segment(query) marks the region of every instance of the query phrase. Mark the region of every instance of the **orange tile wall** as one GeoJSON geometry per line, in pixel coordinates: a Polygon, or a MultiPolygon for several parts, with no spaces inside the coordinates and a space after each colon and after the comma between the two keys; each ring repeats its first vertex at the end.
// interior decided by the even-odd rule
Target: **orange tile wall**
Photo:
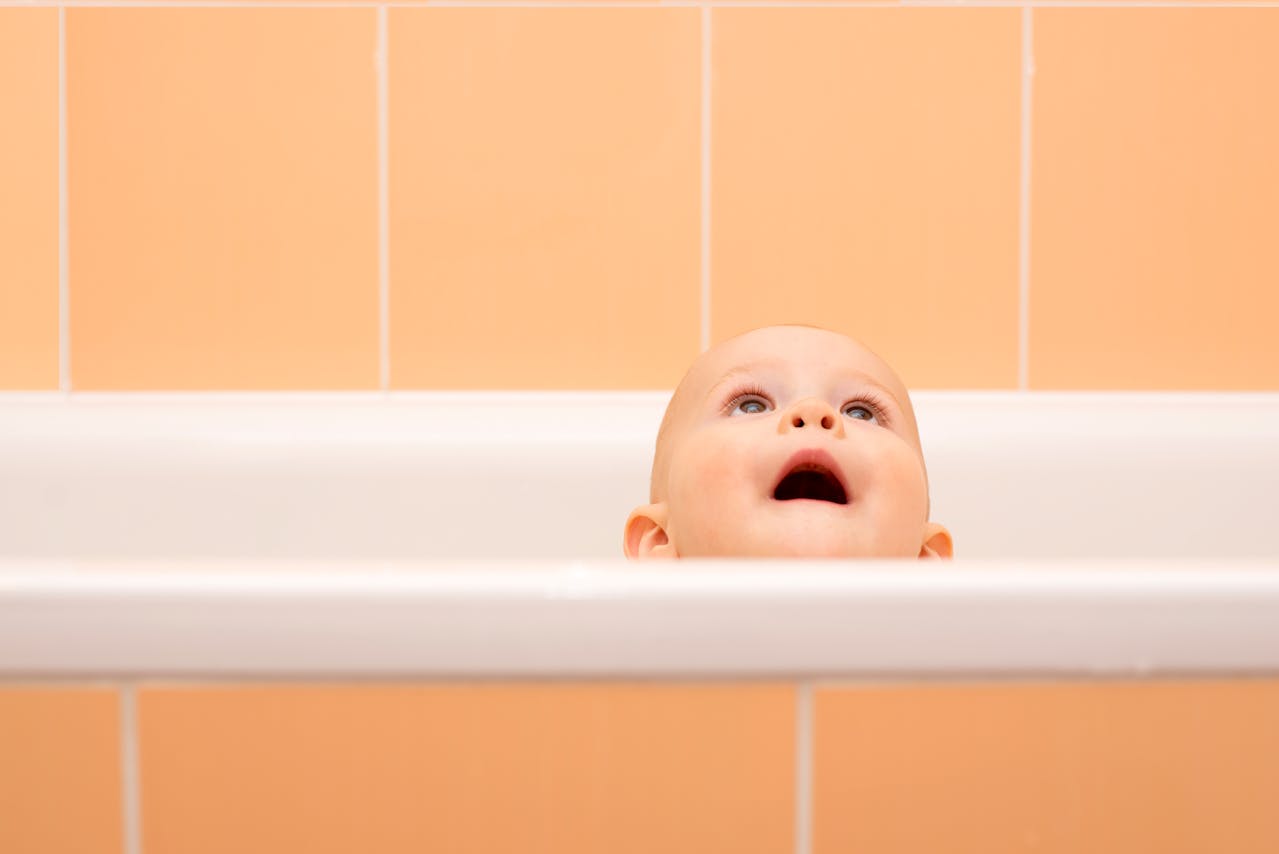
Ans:
{"type": "Polygon", "coordinates": [[[0,851],[30,854],[125,854],[121,723],[119,693],[111,688],[88,686],[10,686],[0,683],[0,851]]]}
{"type": "MultiPolygon", "coordinates": [[[[1175,8],[846,7],[779,3],[767,8],[611,7],[589,1],[558,8],[173,7],[160,1],[139,7],[0,6],[0,389],[126,390],[531,388],[670,388],[699,349],[756,324],[809,321],[858,335],[884,354],[913,388],[1279,390],[1279,240],[1279,112],[1279,8],[1187,3],[1175,8]]],[[[138,841],[144,851],[413,850],[445,840],[452,851],[730,850],[794,851],[795,685],[373,685],[141,686],[137,688],[138,841]]],[[[813,698],[812,852],[1275,850],[1279,839],[1269,795],[1279,787],[1279,686],[1273,681],[1072,685],[818,687],[813,698]]],[[[117,689],[0,685],[0,851],[116,852],[129,836],[117,689]]]]}
{"type": "Polygon", "coordinates": [[[805,854],[1043,851],[1047,854],[1222,851],[1267,854],[1279,849],[1279,814],[1272,808],[1279,777],[1279,680],[1062,683],[804,684],[736,682],[557,682],[142,684],[113,687],[0,686],[0,850],[25,854],[76,852],[220,852],[339,851],[588,854],[592,852],[767,852],[805,854]]]}
{"type": "Polygon", "coordinates": [[[59,326],[58,62],[59,10],[48,8],[0,8],[0,389],[47,389],[59,386],[59,326]]]}
{"type": "Polygon", "coordinates": [[[1278,165],[1279,8],[1190,2],[1159,7],[1032,7],[810,3],[698,8],[583,2],[527,6],[388,7],[316,4],[56,7],[0,6],[0,390],[169,390],[670,388],[699,349],[754,325],[798,320],[859,335],[918,389],[1279,389],[1279,347],[1271,328],[1279,312],[1278,165]]]}

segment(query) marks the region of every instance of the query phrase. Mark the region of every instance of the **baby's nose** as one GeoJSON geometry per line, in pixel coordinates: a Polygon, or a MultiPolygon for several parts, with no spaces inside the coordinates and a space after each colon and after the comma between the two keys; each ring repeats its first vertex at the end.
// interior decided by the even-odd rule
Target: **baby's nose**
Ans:
{"type": "Polygon", "coordinates": [[[796,429],[812,428],[821,431],[830,431],[836,438],[842,438],[845,434],[843,419],[839,415],[829,404],[819,398],[811,397],[797,402],[783,412],[779,422],[778,432],[784,434],[796,429]]]}

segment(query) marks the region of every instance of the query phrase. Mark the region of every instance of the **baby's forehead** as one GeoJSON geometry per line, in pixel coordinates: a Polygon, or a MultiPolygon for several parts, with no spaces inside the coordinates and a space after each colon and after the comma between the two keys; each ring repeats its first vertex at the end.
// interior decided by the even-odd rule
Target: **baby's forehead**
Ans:
{"type": "Polygon", "coordinates": [[[668,405],[658,431],[651,482],[651,500],[656,501],[664,498],[668,473],[674,450],[717,385],[736,372],[747,372],[768,364],[785,373],[804,375],[816,364],[820,373],[830,376],[859,376],[871,379],[887,389],[898,404],[903,420],[896,430],[922,455],[914,412],[905,386],[889,366],[873,352],[852,338],[822,329],[810,327],[764,327],[726,340],[699,356],[679,383],[668,405]]]}
{"type": "Polygon", "coordinates": [[[802,327],[771,327],[753,331],[721,343],[698,358],[686,379],[682,390],[690,400],[700,399],[727,378],[753,373],[769,373],[799,380],[864,380],[885,390],[904,408],[909,408],[908,391],[893,370],[876,354],[852,338],[825,330],[802,327]]]}
{"type": "Polygon", "coordinates": [[[885,391],[898,405],[904,420],[901,427],[907,440],[919,448],[918,428],[907,389],[891,367],[865,345],[845,335],[818,328],[797,327],[765,327],[726,340],[701,355],[690,368],[670,401],[658,438],[659,447],[676,438],[718,385],[735,377],[771,372],[797,379],[811,379],[814,373],[828,378],[865,380],[885,391]]]}

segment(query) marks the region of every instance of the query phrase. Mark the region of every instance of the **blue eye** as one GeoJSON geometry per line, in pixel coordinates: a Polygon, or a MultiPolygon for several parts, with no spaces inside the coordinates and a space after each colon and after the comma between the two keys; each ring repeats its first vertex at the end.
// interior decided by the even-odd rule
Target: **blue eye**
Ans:
{"type": "Polygon", "coordinates": [[[854,402],[845,405],[842,411],[844,415],[859,420],[872,421],[876,421],[876,415],[872,409],[859,403],[854,402]]]}
{"type": "Polygon", "coordinates": [[[771,408],[771,404],[765,399],[757,395],[752,394],[745,395],[733,401],[731,407],[731,415],[744,414],[759,414],[767,411],[771,408]]]}

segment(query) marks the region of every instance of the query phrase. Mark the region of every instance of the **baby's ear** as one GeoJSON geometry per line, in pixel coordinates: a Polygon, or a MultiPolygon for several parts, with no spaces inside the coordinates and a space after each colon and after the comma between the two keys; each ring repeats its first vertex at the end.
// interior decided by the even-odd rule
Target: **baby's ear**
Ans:
{"type": "Polygon", "coordinates": [[[948,530],[940,524],[930,522],[925,525],[922,544],[918,557],[922,559],[938,558],[949,559],[953,557],[953,540],[948,530]]]}
{"type": "Polygon", "coordinates": [[[664,502],[639,506],[630,514],[626,522],[624,532],[624,551],[628,559],[662,558],[678,557],[673,544],[669,540],[666,529],[667,521],[667,508],[664,502]]]}

